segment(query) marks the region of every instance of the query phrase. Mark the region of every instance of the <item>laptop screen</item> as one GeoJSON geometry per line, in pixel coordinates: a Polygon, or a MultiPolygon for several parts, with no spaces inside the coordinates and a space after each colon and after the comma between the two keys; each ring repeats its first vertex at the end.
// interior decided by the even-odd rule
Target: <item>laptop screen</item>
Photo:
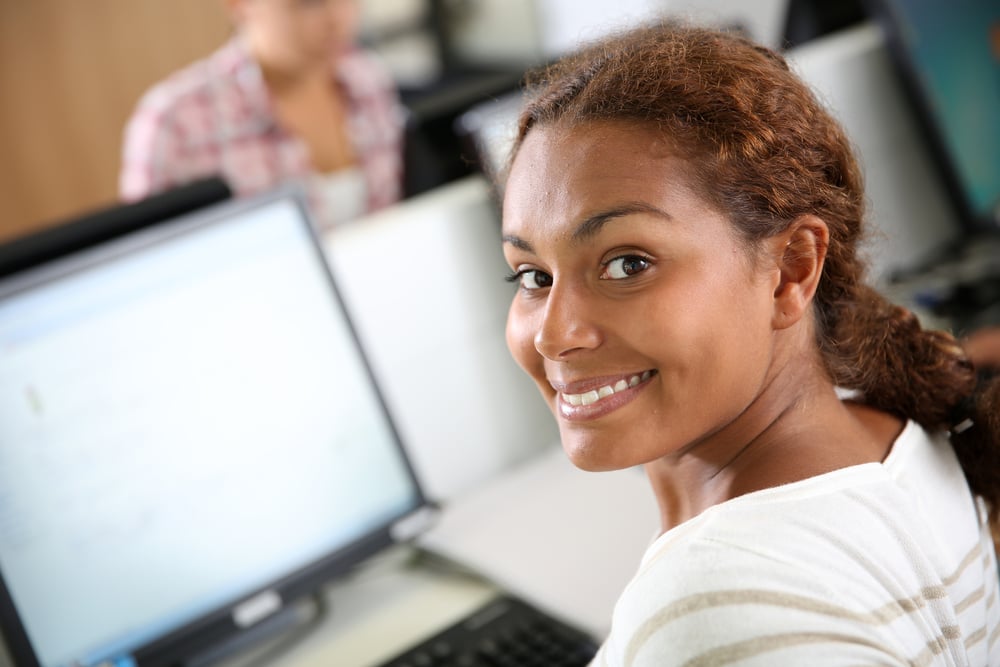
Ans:
{"type": "Polygon", "coordinates": [[[255,595],[267,612],[281,605],[298,578],[344,569],[388,539],[388,526],[423,503],[422,495],[387,415],[297,195],[282,191],[250,201],[231,202],[144,229],[0,280],[0,571],[4,629],[16,657],[46,665],[131,664],[146,646],[211,621],[235,630],[256,620],[232,611],[255,595]]]}
{"type": "Polygon", "coordinates": [[[1000,225],[1000,61],[1000,4],[995,0],[957,0],[947,3],[930,0],[868,0],[887,35],[887,43],[929,140],[946,184],[972,232],[994,230],[1000,225]]]}

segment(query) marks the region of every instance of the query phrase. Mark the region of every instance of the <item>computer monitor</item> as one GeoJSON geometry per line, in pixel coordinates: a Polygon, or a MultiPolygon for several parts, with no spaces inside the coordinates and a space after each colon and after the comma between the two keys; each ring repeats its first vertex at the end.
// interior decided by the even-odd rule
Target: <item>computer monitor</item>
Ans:
{"type": "Polygon", "coordinates": [[[211,176],[173,188],[127,204],[117,203],[102,207],[69,219],[46,224],[33,233],[10,240],[0,246],[0,277],[21,270],[32,267],[80,248],[90,246],[110,238],[229,199],[233,194],[225,180],[218,176],[211,176]]]}
{"type": "Polygon", "coordinates": [[[38,255],[38,262],[0,273],[0,627],[16,665],[178,665],[256,629],[329,580],[394,542],[427,504],[375,384],[297,190],[279,190],[253,199],[232,200],[93,241],[38,255]]]}
{"type": "Polygon", "coordinates": [[[884,30],[889,50],[924,130],[956,209],[971,233],[997,231],[1000,227],[1000,4],[994,0],[956,0],[952,3],[933,0],[869,0],[870,9],[884,30]]]}

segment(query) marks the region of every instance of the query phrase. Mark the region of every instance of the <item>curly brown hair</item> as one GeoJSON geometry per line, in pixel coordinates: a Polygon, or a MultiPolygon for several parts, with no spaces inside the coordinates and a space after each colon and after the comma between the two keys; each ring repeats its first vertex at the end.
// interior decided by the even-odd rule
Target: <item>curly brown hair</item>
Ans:
{"type": "Polygon", "coordinates": [[[700,195],[724,212],[749,246],[778,234],[801,215],[815,214],[829,226],[830,238],[823,274],[814,301],[817,343],[826,369],[835,385],[858,392],[860,402],[917,422],[930,431],[953,430],[951,438],[972,489],[997,510],[1000,500],[1000,381],[977,387],[977,374],[962,348],[948,332],[924,330],[913,313],[892,304],[866,282],[866,264],[858,249],[865,238],[865,202],[863,177],[845,132],[779,54],[735,34],[673,23],[631,29],[582,50],[528,77],[527,103],[521,114],[511,159],[534,126],[550,123],[583,124],[594,121],[617,120],[655,124],[676,153],[687,160],[700,195]]]}

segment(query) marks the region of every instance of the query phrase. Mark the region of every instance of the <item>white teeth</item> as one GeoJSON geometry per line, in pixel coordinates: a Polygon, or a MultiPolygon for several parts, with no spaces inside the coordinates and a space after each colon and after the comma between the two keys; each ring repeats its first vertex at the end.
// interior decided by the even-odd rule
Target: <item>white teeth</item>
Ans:
{"type": "Polygon", "coordinates": [[[561,394],[564,401],[573,406],[585,406],[594,404],[600,400],[617,393],[636,386],[650,378],[652,374],[650,371],[646,371],[641,374],[631,376],[627,381],[624,379],[620,380],[613,385],[607,385],[603,386],[598,389],[579,394],[561,394]]]}

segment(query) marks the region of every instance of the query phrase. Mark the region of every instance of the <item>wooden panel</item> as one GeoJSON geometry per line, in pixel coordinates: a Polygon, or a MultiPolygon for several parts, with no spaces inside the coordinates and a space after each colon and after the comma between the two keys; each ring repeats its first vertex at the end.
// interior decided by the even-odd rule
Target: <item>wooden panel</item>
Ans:
{"type": "Polygon", "coordinates": [[[177,68],[207,54],[227,39],[230,29],[222,0],[0,0],[0,231],[0,241],[116,201],[122,130],[140,94],[150,85],[177,68]]]}

